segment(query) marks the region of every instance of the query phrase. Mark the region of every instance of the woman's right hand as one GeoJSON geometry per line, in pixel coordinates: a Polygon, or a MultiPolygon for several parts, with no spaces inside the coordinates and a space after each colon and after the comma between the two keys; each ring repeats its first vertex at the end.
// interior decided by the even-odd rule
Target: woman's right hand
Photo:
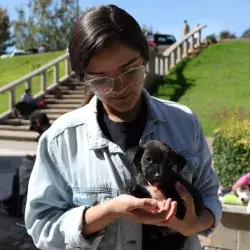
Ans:
{"type": "Polygon", "coordinates": [[[176,202],[169,199],[161,201],[155,199],[149,198],[144,198],[140,199],[130,195],[123,194],[115,198],[110,201],[110,206],[111,212],[115,214],[117,218],[126,217],[130,217],[139,222],[145,224],[153,224],[157,225],[162,221],[171,221],[174,217],[176,212],[177,204],[176,202]]]}

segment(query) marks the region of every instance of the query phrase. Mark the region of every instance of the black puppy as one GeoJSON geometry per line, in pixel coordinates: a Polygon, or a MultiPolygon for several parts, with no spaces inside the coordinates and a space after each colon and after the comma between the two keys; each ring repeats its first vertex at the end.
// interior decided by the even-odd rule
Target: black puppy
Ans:
{"type": "MultiPolygon", "coordinates": [[[[172,200],[177,201],[177,211],[176,216],[179,220],[183,220],[186,212],[185,204],[175,188],[175,184],[178,180],[186,188],[194,200],[195,210],[197,215],[200,215],[203,210],[203,200],[198,190],[194,188],[191,184],[180,176],[179,173],[187,163],[185,158],[180,154],[172,150],[168,145],[163,142],[154,140],[147,142],[144,146],[140,146],[136,152],[133,161],[137,169],[138,173],[136,177],[138,183],[125,188],[124,193],[132,195],[138,198],[150,198],[151,196],[146,187],[150,184],[158,187],[162,191],[166,198],[172,198],[172,200]]],[[[143,225],[143,250],[150,249],[155,249],[159,250],[163,249],[176,250],[182,249],[187,239],[187,237],[166,227],[161,227],[150,225],[143,225]]]]}

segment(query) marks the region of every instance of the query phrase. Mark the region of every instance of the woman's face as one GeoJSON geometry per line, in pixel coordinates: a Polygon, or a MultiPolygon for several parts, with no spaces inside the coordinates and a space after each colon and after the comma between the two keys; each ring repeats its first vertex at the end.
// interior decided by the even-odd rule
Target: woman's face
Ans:
{"type": "Polygon", "coordinates": [[[127,47],[121,43],[116,43],[109,47],[104,48],[93,56],[85,72],[85,80],[94,83],[97,90],[95,93],[98,98],[106,105],[119,112],[126,112],[131,110],[135,107],[139,100],[143,86],[144,78],[144,68],[139,66],[143,66],[143,61],[140,53],[127,47]],[[113,81],[105,77],[115,78],[113,81]],[[99,81],[92,81],[98,77],[99,81]],[[110,92],[109,90],[112,85],[113,87],[110,92]],[[123,83],[119,80],[123,78],[123,83]],[[104,82],[106,87],[102,87],[104,82]]]}

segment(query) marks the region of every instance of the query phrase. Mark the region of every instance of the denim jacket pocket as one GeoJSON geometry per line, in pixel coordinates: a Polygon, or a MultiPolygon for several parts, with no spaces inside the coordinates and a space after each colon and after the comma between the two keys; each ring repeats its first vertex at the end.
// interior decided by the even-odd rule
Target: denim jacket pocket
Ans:
{"type": "MultiPolygon", "coordinates": [[[[114,197],[110,197],[111,191],[107,193],[103,192],[93,191],[93,189],[86,189],[82,190],[76,189],[73,192],[73,203],[77,206],[84,206],[82,205],[91,206],[89,207],[94,206],[106,201],[107,198],[107,200],[112,198],[114,197]],[[104,200],[104,196],[105,197],[105,200],[104,200]]],[[[116,242],[116,238],[118,225],[118,221],[114,221],[111,223],[105,228],[104,235],[98,248],[104,248],[111,247],[116,242]]]]}

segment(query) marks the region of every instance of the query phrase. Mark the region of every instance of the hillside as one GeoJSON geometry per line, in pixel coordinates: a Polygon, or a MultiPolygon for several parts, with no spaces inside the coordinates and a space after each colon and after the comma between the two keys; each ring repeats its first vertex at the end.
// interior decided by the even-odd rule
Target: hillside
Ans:
{"type": "Polygon", "coordinates": [[[202,124],[204,131],[207,136],[211,136],[214,129],[226,119],[230,116],[232,112],[238,109],[242,117],[249,116],[250,112],[250,43],[231,42],[233,43],[219,43],[203,49],[199,55],[193,59],[184,61],[177,65],[163,81],[159,87],[155,96],[165,99],[177,101],[188,106],[196,113],[202,124]]]}
{"type": "MultiPolygon", "coordinates": [[[[41,54],[34,54],[28,55],[18,56],[11,58],[0,59],[0,88],[15,80],[16,80],[22,77],[36,69],[40,68],[40,67],[56,58],[65,53],[65,51],[58,51],[54,52],[49,52],[41,54]]],[[[9,96],[7,92],[0,95],[0,114],[7,110],[9,101],[9,96]]],[[[32,83],[33,93],[37,93],[40,89],[40,77],[34,77],[32,83]]],[[[17,97],[17,101],[21,99],[21,94],[24,92],[25,86],[24,84],[20,86],[16,89],[17,97]]],[[[47,71],[47,75],[48,83],[50,84],[52,83],[53,75],[53,66],[47,71]]],[[[62,74],[64,71],[64,64],[60,62],[59,66],[61,70],[60,71],[62,74]]]]}
{"type": "Polygon", "coordinates": [[[34,54],[21,56],[17,56],[12,58],[0,59],[0,87],[1,87],[23,76],[40,67],[54,59],[65,53],[65,51],[57,51],[55,52],[49,52],[41,54],[34,54]]]}

